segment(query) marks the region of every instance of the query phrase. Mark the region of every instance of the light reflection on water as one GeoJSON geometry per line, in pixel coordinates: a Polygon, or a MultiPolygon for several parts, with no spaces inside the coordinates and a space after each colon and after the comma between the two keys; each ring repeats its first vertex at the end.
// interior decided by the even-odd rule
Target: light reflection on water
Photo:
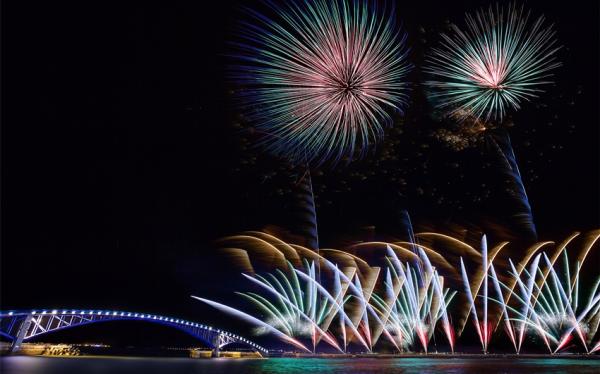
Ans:
{"type": "Polygon", "coordinates": [[[368,358],[337,359],[285,358],[275,358],[264,360],[240,359],[214,359],[158,358],[90,357],[59,358],[55,357],[22,357],[5,357],[0,359],[0,371],[4,374],[16,374],[123,373],[156,374],[160,373],[181,374],[204,374],[273,373],[306,374],[325,373],[329,374],[358,373],[410,374],[415,373],[502,373],[600,373],[600,360],[556,359],[506,359],[502,358],[470,359],[459,358],[453,359],[401,358],[388,359],[368,358]]]}

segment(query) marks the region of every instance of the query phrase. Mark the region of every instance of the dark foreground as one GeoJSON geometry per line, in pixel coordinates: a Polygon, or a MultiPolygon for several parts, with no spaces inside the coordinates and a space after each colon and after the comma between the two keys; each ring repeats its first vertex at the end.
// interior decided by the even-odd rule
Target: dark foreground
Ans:
{"type": "Polygon", "coordinates": [[[13,356],[0,358],[0,372],[4,374],[60,374],[78,373],[141,373],[146,374],[171,373],[184,374],[191,373],[198,374],[271,373],[306,374],[325,373],[329,374],[354,373],[448,373],[561,373],[600,373],[600,360],[562,359],[546,359],[468,358],[435,359],[425,358],[394,358],[388,359],[374,358],[324,359],[298,358],[245,359],[200,359],[178,358],[134,358],[112,357],[72,357],[67,358],[47,357],[13,356]]]}

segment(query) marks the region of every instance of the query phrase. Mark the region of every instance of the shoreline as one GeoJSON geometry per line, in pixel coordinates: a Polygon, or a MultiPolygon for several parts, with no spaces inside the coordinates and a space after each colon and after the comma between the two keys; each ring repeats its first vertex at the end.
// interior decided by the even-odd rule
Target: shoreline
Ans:
{"type": "Polygon", "coordinates": [[[600,360],[600,355],[596,354],[557,354],[553,355],[547,354],[481,354],[483,353],[449,354],[438,353],[430,354],[410,354],[405,354],[298,354],[293,354],[258,358],[250,357],[230,357],[208,358],[194,358],[188,357],[166,356],[109,355],[92,355],[88,354],[68,356],[69,355],[29,355],[25,354],[7,355],[0,355],[0,358],[21,357],[64,358],[74,359],[77,358],[92,359],[96,358],[103,359],[179,359],[202,360],[251,360],[274,359],[282,358],[289,359],[407,359],[438,359],[442,360],[465,359],[473,360],[474,359],[515,359],[519,360],[534,359],[541,359],[562,360],[566,359],[587,360],[600,360]]]}
{"type": "MultiPolygon", "coordinates": [[[[279,356],[285,358],[325,358],[329,359],[342,358],[362,358],[385,359],[419,358],[428,359],[515,359],[583,359],[600,360],[600,355],[596,354],[565,353],[559,354],[532,354],[490,353],[486,354],[480,353],[454,353],[452,354],[438,353],[429,354],[407,353],[405,354],[318,354],[314,355],[308,354],[302,354],[290,356],[288,355],[279,356]]],[[[277,357],[268,357],[272,359],[277,357]]]]}

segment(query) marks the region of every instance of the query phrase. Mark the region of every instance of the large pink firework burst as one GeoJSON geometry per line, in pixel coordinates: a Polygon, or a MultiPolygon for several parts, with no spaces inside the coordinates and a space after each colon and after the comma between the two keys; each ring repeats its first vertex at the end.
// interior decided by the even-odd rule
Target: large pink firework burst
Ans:
{"type": "Polygon", "coordinates": [[[369,144],[382,136],[384,127],[392,121],[389,109],[401,110],[406,102],[406,84],[403,80],[409,69],[406,59],[405,38],[395,26],[392,9],[381,8],[374,2],[363,0],[316,0],[297,3],[287,3],[282,9],[270,4],[277,17],[269,18],[251,10],[255,23],[245,23],[237,57],[241,63],[235,66],[235,77],[243,86],[242,96],[245,104],[253,109],[246,112],[258,129],[265,134],[263,143],[269,150],[294,162],[315,162],[319,164],[327,160],[338,161],[343,158],[351,159],[356,153],[362,154],[369,144]]]}

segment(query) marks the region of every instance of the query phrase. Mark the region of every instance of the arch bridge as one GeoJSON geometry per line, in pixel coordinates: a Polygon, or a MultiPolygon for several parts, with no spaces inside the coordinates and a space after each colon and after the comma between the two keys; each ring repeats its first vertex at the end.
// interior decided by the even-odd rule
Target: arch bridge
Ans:
{"type": "Polygon", "coordinates": [[[195,322],[169,317],[151,314],[131,312],[81,309],[54,309],[52,310],[13,311],[0,311],[0,334],[11,341],[11,352],[18,352],[21,347],[22,343],[39,336],[61,330],[100,322],[130,320],[151,322],[171,327],[185,332],[207,345],[213,352],[213,356],[218,356],[221,349],[227,345],[235,343],[242,344],[264,355],[268,355],[268,350],[241,336],[195,322]]]}

